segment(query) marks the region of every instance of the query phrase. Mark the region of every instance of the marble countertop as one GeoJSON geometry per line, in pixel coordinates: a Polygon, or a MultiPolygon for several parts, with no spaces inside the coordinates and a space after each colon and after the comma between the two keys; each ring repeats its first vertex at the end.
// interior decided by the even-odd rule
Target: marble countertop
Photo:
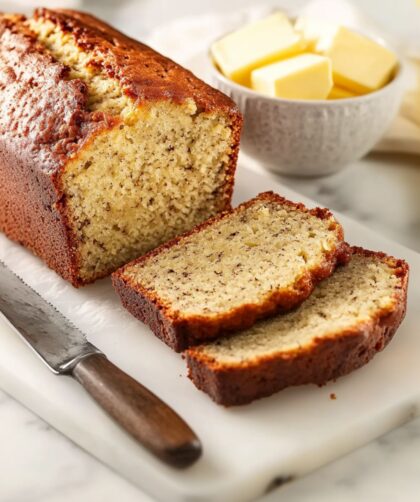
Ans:
{"type": "MultiPolygon", "coordinates": [[[[119,500],[126,502],[151,502],[150,498],[72,443],[10,397],[0,391],[0,502],[71,502],[75,501],[104,502],[119,500]]],[[[282,183],[330,208],[341,212],[361,222],[374,231],[420,252],[420,158],[407,156],[374,154],[360,161],[343,172],[330,177],[314,179],[298,179],[279,177],[282,183]]],[[[413,502],[419,500],[420,484],[420,419],[417,419],[304,478],[283,487],[264,498],[264,502],[273,502],[277,500],[323,502],[352,502],[357,499],[386,502],[396,501],[413,502]]],[[[137,16],[146,31],[158,20],[157,13],[167,2],[139,1],[144,16],[137,16]]],[[[111,0],[102,2],[101,8],[105,16],[112,8],[111,0]]],[[[185,0],[176,3],[179,9],[186,8],[193,3],[185,0]]],[[[230,7],[245,3],[235,0],[230,7]]],[[[365,3],[373,9],[375,0],[365,3]]],[[[170,9],[165,8],[165,16],[171,16],[170,9]]],[[[129,2],[125,0],[121,4],[123,10],[129,2]]],[[[92,0],[84,8],[91,9],[92,0]]]]}

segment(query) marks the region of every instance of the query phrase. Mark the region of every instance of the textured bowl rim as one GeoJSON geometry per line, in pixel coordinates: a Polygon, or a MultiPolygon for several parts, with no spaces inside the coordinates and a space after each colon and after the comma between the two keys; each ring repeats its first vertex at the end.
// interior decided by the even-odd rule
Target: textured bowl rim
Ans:
{"type": "Polygon", "coordinates": [[[381,38],[371,36],[362,31],[351,28],[347,28],[361,34],[393,52],[397,58],[397,67],[396,72],[392,79],[380,89],[364,94],[351,97],[330,100],[326,99],[307,100],[303,99],[290,99],[274,97],[267,95],[239,84],[223,75],[214,62],[211,53],[211,47],[214,43],[235,30],[232,30],[220,36],[211,43],[207,53],[208,60],[213,76],[225,84],[231,87],[237,91],[251,97],[262,99],[276,103],[292,105],[320,106],[321,105],[329,107],[344,105],[352,103],[372,100],[388,92],[401,83],[403,72],[404,74],[404,63],[398,53],[387,43],[381,38]]]}

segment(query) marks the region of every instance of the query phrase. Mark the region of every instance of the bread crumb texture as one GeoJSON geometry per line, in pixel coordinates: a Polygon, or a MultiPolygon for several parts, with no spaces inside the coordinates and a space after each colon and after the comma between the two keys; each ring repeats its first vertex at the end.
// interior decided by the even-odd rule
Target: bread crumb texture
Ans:
{"type": "Polygon", "coordinates": [[[305,276],[310,269],[317,269],[327,253],[335,250],[342,240],[333,216],[322,219],[293,205],[262,197],[249,204],[241,206],[226,216],[185,237],[173,246],[168,247],[140,262],[126,267],[123,273],[124,277],[159,297],[159,301],[183,316],[202,315],[209,317],[249,304],[261,304],[276,291],[283,291],[292,293],[300,278],[305,276]]]}
{"type": "Polygon", "coordinates": [[[396,289],[400,287],[400,281],[391,265],[374,257],[354,255],[348,265],[338,268],[334,274],[322,282],[302,305],[292,312],[259,322],[252,327],[232,337],[220,339],[213,343],[197,347],[194,352],[200,353],[220,364],[248,364],[263,356],[271,357],[281,353],[307,349],[316,340],[336,336],[342,336],[344,332],[371,320],[382,310],[392,309],[397,301],[395,295],[396,289]]]}
{"type": "Polygon", "coordinates": [[[232,152],[232,129],[227,116],[216,112],[200,113],[193,99],[188,99],[181,105],[163,101],[140,105],[124,92],[119,81],[110,77],[91,59],[98,54],[85,52],[77,46],[71,34],[63,32],[60,27],[47,20],[40,18],[28,20],[28,24],[46,50],[50,52],[56,60],[70,68],[69,79],[81,79],[88,88],[88,107],[93,112],[103,112],[113,117],[111,128],[98,134],[66,164],[62,179],[69,221],[76,245],[81,278],[85,283],[107,274],[134,258],[143,254],[163,242],[203,221],[226,207],[226,174],[232,152]]]}

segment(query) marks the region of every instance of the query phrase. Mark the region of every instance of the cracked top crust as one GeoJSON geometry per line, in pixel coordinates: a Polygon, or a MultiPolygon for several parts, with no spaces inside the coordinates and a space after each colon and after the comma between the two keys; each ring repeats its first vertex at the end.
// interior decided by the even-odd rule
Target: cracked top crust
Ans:
{"type": "MultiPolygon", "coordinates": [[[[0,133],[5,143],[13,148],[18,145],[22,159],[49,175],[58,173],[67,160],[76,154],[89,139],[99,132],[114,127],[122,118],[100,111],[88,110],[88,87],[83,80],[71,78],[69,68],[58,61],[38,39],[37,35],[30,27],[30,19],[20,15],[1,15],[0,20],[0,133]]],[[[70,34],[77,47],[89,55],[92,67],[96,67],[120,84],[123,91],[136,107],[152,102],[165,101],[184,103],[189,100],[195,103],[197,113],[219,111],[239,118],[239,114],[234,104],[229,98],[198,79],[190,72],[141,43],[126,36],[90,15],[72,10],[51,10],[42,8],[35,11],[32,20],[54,23],[64,34],[70,34]]]]}

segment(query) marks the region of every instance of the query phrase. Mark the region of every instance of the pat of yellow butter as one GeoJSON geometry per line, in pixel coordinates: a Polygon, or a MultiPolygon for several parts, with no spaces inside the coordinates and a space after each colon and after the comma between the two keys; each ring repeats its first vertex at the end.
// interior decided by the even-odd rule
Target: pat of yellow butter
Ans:
{"type": "Polygon", "coordinates": [[[332,38],[336,33],[339,27],[337,24],[327,21],[315,18],[300,16],[296,21],[294,26],[296,31],[301,34],[307,45],[307,50],[318,53],[323,53],[324,51],[329,45],[332,38]]]}
{"type": "Polygon", "coordinates": [[[251,75],[252,88],[269,96],[290,99],[325,99],[329,94],[333,85],[331,62],[324,56],[306,53],[254,70],[251,75]]]}
{"type": "Polygon", "coordinates": [[[339,86],[359,94],[375,91],[385,85],[390,79],[397,65],[397,59],[395,54],[391,51],[366,37],[341,26],[337,31],[325,53],[332,60],[334,83],[339,86]]]}
{"type": "Polygon", "coordinates": [[[254,69],[295,54],[302,51],[304,47],[302,36],[294,31],[292,24],[284,14],[277,12],[268,17],[245,26],[217,41],[211,46],[211,53],[214,60],[225,76],[238,83],[246,86],[250,86],[250,73],[254,69]]]}
{"type": "Polygon", "coordinates": [[[351,98],[357,96],[357,94],[346,89],[334,85],[330,92],[328,96],[328,99],[340,99],[351,98]]]}

